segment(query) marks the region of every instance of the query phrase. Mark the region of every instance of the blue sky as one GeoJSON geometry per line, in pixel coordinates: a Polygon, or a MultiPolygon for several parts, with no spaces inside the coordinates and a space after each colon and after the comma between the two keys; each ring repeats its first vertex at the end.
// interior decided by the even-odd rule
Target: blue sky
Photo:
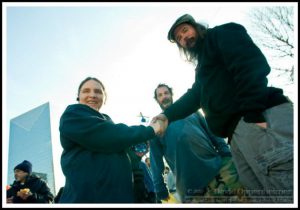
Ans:
{"type": "MultiPolygon", "coordinates": [[[[166,83],[173,87],[176,100],[192,85],[194,78],[194,66],[186,62],[182,59],[176,46],[167,41],[167,33],[170,27],[177,18],[185,13],[189,13],[198,21],[205,22],[211,27],[228,22],[235,22],[243,24],[246,28],[251,27],[246,14],[252,6],[265,6],[269,4],[231,3],[131,3],[81,4],[77,3],[51,4],[22,3],[16,4],[6,4],[4,20],[6,27],[4,31],[5,42],[7,51],[3,50],[4,58],[8,58],[3,69],[4,86],[3,127],[4,134],[3,161],[7,160],[9,120],[46,102],[50,102],[52,138],[57,191],[65,182],[60,167],[60,154],[62,150],[59,142],[58,123],[61,115],[67,105],[76,103],[76,96],[79,83],[88,76],[98,77],[104,84],[108,93],[108,99],[106,104],[100,111],[109,114],[116,123],[121,122],[130,125],[139,124],[138,112],[151,117],[162,111],[153,99],[153,91],[160,82],[166,83]]],[[[289,87],[281,86],[290,97],[296,97],[296,86],[289,87]]],[[[278,79],[270,79],[270,84],[281,85],[278,79]]]]}

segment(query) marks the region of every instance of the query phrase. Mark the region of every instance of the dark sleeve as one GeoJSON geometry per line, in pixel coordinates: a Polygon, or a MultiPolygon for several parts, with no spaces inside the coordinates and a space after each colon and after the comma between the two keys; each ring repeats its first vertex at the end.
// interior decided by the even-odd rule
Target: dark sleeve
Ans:
{"type": "Polygon", "coordinates": [[[7,198],[9,198],[13,196],[13,201],[11,202],[16,203],[24,203],[24,199],[23,201],[18,195],[17,197],[17,193],[20,189],[18,185],[18,188],[15,184],[15,180],[13,184],[12,184],[10,189],[8,190],[7,191],[7,198]]]}
{"type": "Polygon", "coordinates": [[[168,119],[169,123],[177,120],[182,119],[190,115],[196,111],[200,108],[200,97],[201,92],[200,90],[201,86],[195,81],[192,87],[193,88],[188,89],[188,91],[175,102],[170,106],[163,112],[166,116],[168,119]]]}
{"type": "Polygon", "coordinates": [[[6,198],[9,198],[16,195],[16,191],[15,190],[11,185],[10,190],[9,188],[6,192],[6,198]]]}
{"type": "Polygon", "coordinates": [[[107,153],[124,151],[124,149],[128,148],[132,145],[139,143],[144,142],[154,137],[155,135],[153,128],[149,126],[147,127],[142,125],[136,126],[128,126],[124,124],[115,124],[110,120],[104,119],[99,115],[95,114],[95,111],[88,107],[84,105],[78,105],[80,106],[73,105],[73,109],[67,109],[61,118],[59,130],[60,130],[60,134],[64,139],[61,143],[64,148],[68,147],[71,141],[91,151],[107,153]]]}
{"type": "Polygon", "coordinates": [[[28,197],[28,202],[39,203],[52,203],[54,199],[54,195],[51,193],[50,189],[44,181],[40,180],[39,181],[40,188],[35,192],[31,192],[33,193],[32,195],[28,197]]]}
{"type": "Polygon", "coordinates": [[[270,68],[265,57],[259,48],[255,44],[247,33],[246,29],[242,25],[231,23],[219,29],[216,34],[217,45],[220,51],[222,57],[228,70],[233,76],[237,93],[236,94],[237,104],[239,104],[240,111],[244,114],[244,120],[247,122],[266,122],[262,113],[266,108],[266,100],[268,99],[267,80],[266,76],[270,73],[270,68]]]}
{"type": "Polygon", "coordinates": [[[168,196],[168,190],[164,181],[163,175],[164,171],[163,152],[163,150],[158,140],[159,139],[154,139],[150,140],[150,168],[152,175],[155,192],[159,200],[166,199],[168,196]]]}

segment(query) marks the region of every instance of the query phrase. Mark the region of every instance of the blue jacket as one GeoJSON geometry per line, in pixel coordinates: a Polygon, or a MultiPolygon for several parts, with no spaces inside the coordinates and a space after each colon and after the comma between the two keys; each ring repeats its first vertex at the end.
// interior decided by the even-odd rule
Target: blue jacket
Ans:
{"type": "Polygon", "coordinates": [[[61,203],[129,203],[134,202],[132,169],[128,155],[125,150],[132,145],[147,141],[155,136],[153,128],[142,126],[128,126],[124,124],[117,124],[113,123],[109,116],[96,111],[88,106],[80,104],[75,104],[67,107],[60,120],[60,138],[63,151],[61,158],[61,164],[62,170],[66,178],[66,181],[63,192],[59,201],[61,203]]]}
{"type": "Polygon", "coordinates": [[[170,167],[176,178],[176,189],[182,199],[186,196],[201,192],[216,175],[218,174],[221,167],[221,156],[231,156],[229,148],[224,139],[212,135],[208,128],[205,120],[203,116],[197,112],[184,119],[172,122],[168,127],[164,136],[158,139],[154,139],[150,141],[150,161],[155,190],[159,199],[163,199],[167,197],[168,191],[163,179],[164,165],[163,156],[170,167]]]}

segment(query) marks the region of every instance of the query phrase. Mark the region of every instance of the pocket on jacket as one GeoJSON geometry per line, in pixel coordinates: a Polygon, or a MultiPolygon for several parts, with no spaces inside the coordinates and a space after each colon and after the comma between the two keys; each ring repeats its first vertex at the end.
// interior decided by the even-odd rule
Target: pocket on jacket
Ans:
{"type": "Polygon", "coordinates": [[[293,168],[293,145],[288,142],[284,143],[286,144],[280,144],[275,147],[276,148],[271,148],[267,149],[264,153],[262,153],[255,157],[258,166],[264,174],[268,176],[275,173],[279,173],[287,171],[291,171],[293,168]]]}

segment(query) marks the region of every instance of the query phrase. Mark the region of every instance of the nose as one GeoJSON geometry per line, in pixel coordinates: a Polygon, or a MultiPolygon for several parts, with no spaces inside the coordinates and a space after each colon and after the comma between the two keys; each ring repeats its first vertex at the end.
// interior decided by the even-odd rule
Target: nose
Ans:
{"type": "Polygon", "coordinates": [[[88,96],[92,98],[95,98],[96,97],[96,93],[92,91],[91,91],[88,96]]]}
{"type": "Polygon", "coordinates": [[[168,99],[168,97],[169,96],[165,95],[162,97],[162,101],[166,101],[164,100],[168,99]]]}

